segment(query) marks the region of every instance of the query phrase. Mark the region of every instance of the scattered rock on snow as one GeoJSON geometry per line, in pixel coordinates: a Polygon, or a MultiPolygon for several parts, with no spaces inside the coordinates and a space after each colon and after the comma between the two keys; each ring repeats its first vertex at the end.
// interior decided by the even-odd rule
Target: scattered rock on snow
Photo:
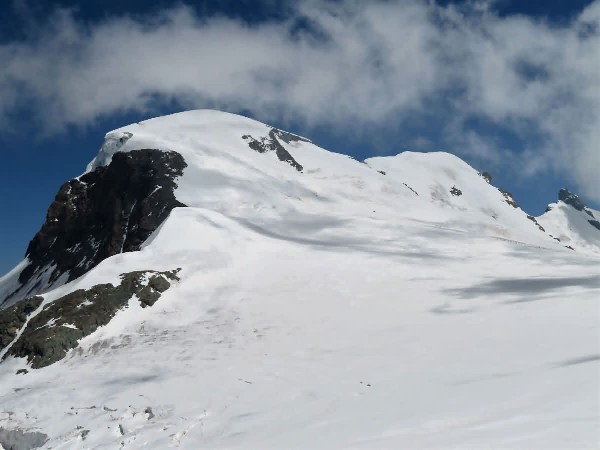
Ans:
{"type": "Polygon", "coordinates": [[[279,139],[287,143],[295,141],[302,141],[309,142],[308,140],[292,134],[275,129],[272,129],[267,136],[264,136],[257,139],[249,135],[243,135],[242,139],[246,140],[250,148],[260,153],[265,153],[271,151],[275,151],[277,156],[280,161],[286,162],[300,172],[304,169],[281,144],[278,140],[279,139]]]}

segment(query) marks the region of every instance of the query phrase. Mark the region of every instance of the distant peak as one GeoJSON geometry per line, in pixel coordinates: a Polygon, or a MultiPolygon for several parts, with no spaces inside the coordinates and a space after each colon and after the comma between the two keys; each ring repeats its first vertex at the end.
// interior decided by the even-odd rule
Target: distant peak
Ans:
{"type": "Polygon", "coordinates": [[[572,206],[574,208],[579,211],[584,211],[586,205],[581,201],[577,195],[571,192],[565,188],[561,188],[558,194],[558,200],[563,202],[568,205],[572,206]]]}

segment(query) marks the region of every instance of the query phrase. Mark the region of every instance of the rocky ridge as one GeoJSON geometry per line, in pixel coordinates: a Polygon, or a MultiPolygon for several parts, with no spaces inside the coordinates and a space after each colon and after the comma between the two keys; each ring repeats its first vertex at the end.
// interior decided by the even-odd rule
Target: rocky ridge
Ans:
{"type": "MultiPolygon", "coordinates": [[[[586,218],[587,222],[596,229],[600,231],[600,222],[594,214],[591,209],[586,206],[577,195],[571,192],[565,188],[561,188],[558,194],[558,201],[563,203],[579,211],[584,213],[591,218],[586,218]]],[[[552,207],[549,205],[546,210],[546,212],[552,211],[552,207]]]]}
{"type": "Polygon", "coordinates": [[[107,258],[120,253],[139,250],[142,244],[165,219],[173,208],[186,206],[175,198],[176,178],[181,176],[186,165],[182,156],[176,152],[151,149],[143,149],[124,153],[115,153],[110,163],[63,184],[49,208],[45,222],[29,244],[26,253],[28,263],[18,276],[19,286],[0,300],[0,306],[46,291],[50,288],[78,278],[107,258]]]}
{"type": "Polygon", "coordinates": [[[262,153],[274,151],[281,162],[286,162],[300,172],[303,170],[303,166],[297,162],[291,154],[283,147],[279,141],[281,139],[284,143],[299,142],[311,142],[306,139],[288,132],[285,132],[274,128],[269,131],[268,136],[264,136],[259,138],[255,138],[250,135],[243,135],[242,138],[247,141],[249,147],[257,152],[262,153]]]}
{"type": "Polygon", "coordinates": [[[120,285],[106,284],[95,285],[89,289],[79,289],[53,301],[34,314],[43,301],[42,297],[35,297],[19,302],[11,308],[0,311],[0,331],[5,330],[0,335],[0,351],[4,350],[3,360],[10,356],[26,358],[32,368],[36,369],[50,365],[64,358],[69,350],[77,347],[79,340],[95,331],[100,327],[109,323],[119,310],[127,307],[130,299],[135,298],[142,307],[151,307],[174,282],[179,281],[178,270],[159,272],[148,270],[121,274],[120,285]]]}

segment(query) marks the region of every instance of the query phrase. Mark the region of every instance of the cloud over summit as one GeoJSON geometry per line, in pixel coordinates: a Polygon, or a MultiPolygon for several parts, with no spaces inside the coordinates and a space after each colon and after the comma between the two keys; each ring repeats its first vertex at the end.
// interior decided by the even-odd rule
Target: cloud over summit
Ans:
{"type": "Polygon", "coordinates": [[[501,164],[512,164],[533,174],[551,170],[566,172],[590,198],[600,201],[600,0],[593,3],[569,23],[560,25],[520,16],[499,17],[486,2],[441,7],[432,2],[413,1],[331,2],[317,0],[297,3],[285,20],[250,23],[221,16],[199,17],[190,7],[180,6],[144,17],[110,17],[98,22],[84,23],[68,10],[56,10],[48,22],[27,39],[0,44],[0,127],[13,127],[15,112],[26,109],[44,130],[55,133],[70,125],[85,125],[113,113],[132,110],[152,112],[157,100],[175,101],[184,108],[210,107],[228,110],[246,110],[265,122],[275,118],[309,127],[318,124],[338,129],[395,126],[411,119],[434,125],[447,150],[501,164]],[[502,134],[507,131],[516,138],[508,144],[502,134]],[[487,127],[473,126],[474,121],[487,127]]]}

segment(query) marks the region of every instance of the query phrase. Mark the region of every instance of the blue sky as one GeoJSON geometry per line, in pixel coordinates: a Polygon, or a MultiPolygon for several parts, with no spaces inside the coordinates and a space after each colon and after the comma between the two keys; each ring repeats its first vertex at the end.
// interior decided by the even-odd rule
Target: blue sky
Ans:
{"type": "Polygon", "coordinates": [[[600,78],[600,0],[430,2],[411,0],[336,1],[310,0],[304,2],[236,0],[173,3],[165,1],[0,1],[0,126],[2,217],[0,221],[0,274],[22,259],[28,243],[43,222],[46,210],[62,182],[79,174],[97,152],[107,131],[146,118],[192,108],[215,108],[243,114],[308,137],[325,148],[353,155],[356,159],[408,150],[443,150],[457,154],[478,169],[492,172],[495,185],[511,191],[526,211],[539,215],[563,185],[577,192],[592,208],[600,206],[600,78]]]}

